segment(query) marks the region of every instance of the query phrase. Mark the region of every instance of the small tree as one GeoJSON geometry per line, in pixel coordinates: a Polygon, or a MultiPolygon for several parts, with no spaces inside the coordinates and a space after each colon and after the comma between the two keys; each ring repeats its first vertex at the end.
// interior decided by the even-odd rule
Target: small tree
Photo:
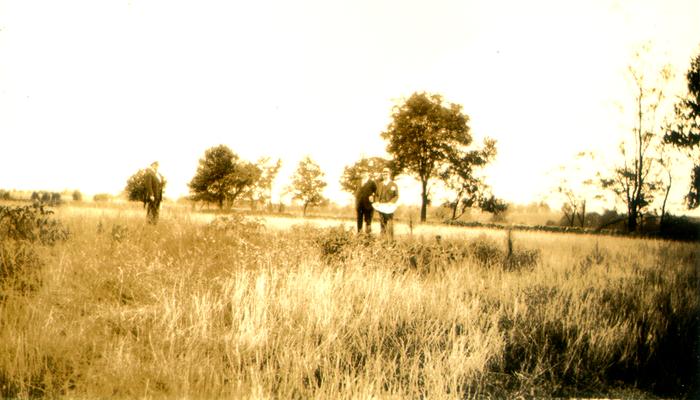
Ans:
{"type": "Polygon", "coordinates": [[[340,179],[341,189],[352,194],[354,194],[360,187],[362,183],[362,175],[365,173],[369,173],[370,175],[379,176],[383,168],[389,165],[389,161],[380,157],[373,157],[369,158],[363,158],[353,164],[344,168],[343,174],[340,179]]]}
{"type": "Polygon", "coordinates": [[[303,205],[303,214],[305,217],[308,206],[322,205],[325,200],[322,194],[323,190],[328,184],[323,180],[324,174],[319,167],[308,155],[305,158],[301,160],[295,173],[292,179],[291,193],[293,194],[293,198],[302,201],[303,205]]]}
{"type": "Polygon", "coordinates": [[[81,202],[83,198],[83,194],[78,190],[74,190],[76,191],[73,191],[72,196],[73,201],[80,202],[81,202]]]}

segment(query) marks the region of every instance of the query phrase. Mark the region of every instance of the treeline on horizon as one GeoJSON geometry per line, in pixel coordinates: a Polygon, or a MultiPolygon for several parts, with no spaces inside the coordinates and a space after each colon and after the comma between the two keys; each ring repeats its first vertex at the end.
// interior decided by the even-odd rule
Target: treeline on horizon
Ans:
{"type": "MultiPolygon", "coordinates": [[[[625,223],[626,215],[615,210],[592,211],[587,212],[584,225],[577,224],[572,225],[570,219],[559,210],[553,209],[545,202],[534,202],[529,204],[509,204],[505,212],[495,215],[476,210],[470,210],[455,219],[450,218],[451,210],[443,205],[429,207],[428,223],[443,223],[448,225],[475,228],[504,229],[582,234],[625,235],[687,241],[700,241],[700,218],[667,215],[667,228],[663,231],[659,230],[658,218],[652,216],[644,219],[637,232],[628,234],[625,223]]],[[[127,201],[125,192],[120,197],[109,194],[97,194],[84,200],[81,191],[48,192],[44,191],[11,191],[0,189],[0,200],[7,202],[15,202],[41,204],[51,206],[60,206],[64,204],[110,204],[116,199],[127,201]]],[[[293,217],[302,212],[301,207],[279,203],[269,203],[262,207],[253,206],[248,200],[240,199],[223,212],[255,214],[271,214],[288,217],[293,217]]],[[[318,218],[328,218],[351,219],[355,217],[353,205],[340,206],[333,203],[328,203],[318,207],[307,216],[318,218]]],[[[397,209],[396,219],[407,224],[417,223],[419,210],[417,205],[402,205],[397,209]]],[[[216,206],[208,208],[206,203],[197,204],[185,196],[175,200],[168,200],[167,203],[176,204],[206,213],[213,212],[222,212],[216,206]]]]}
{"type": "MultiPolygon", "coordinates": [[[[686,75],[687,93],[674,99],[672,116],[657,116],[663,102],[671,100],[664,92],[674,74],[668,65],[654,72],[642,69],[643,48],[629,68],[629,76],[635,87],[634,103],[635,121],[629,137],[620,144],[618,165],[611,170],[598,172],[593,176],[571,178],[573,174],[566,175],[551,192],[563,203],[560,220],[548,221],[546,225],[585,229],[615,229],[637,234],[656,233],[663,237],[676,237],[675,231],[693,231],[691,218],[672,216],[666,209],[680,158],[687,158],[693,163],[688,191],[683,200],[689,211],[700,206],[700,53],[693,57],[686,75]],[[588,212],[587,206],[593,200],[606,200],[614,205],[600,214],[588,212]],[[616,206],[623,204],[626,211],[618,214],[616,206]]],[[[496,158],[497,142],[487,136],[479,146],[473,143],[469,117],[458,104],[444,102],[441,95],[418,92],[393,108],[391,122],[379,136],[387,142],[386,151],[390,158],[364,157],[345,168],[340,180],[341,189],[354,194],[364,178],[378,176],[382,168],[389,167],[395,176],[403,175],[415,178],[421,186],[419,221],[426,222],[430,205],[443,221],[462,221],[474,210],[491,215],[491,222],[502,223],[509,208],[514,206],[494,196],[481,171],[496,158]],[[436,183],[453,196],[436,208],[429,189],[436,183]]],[[[262,209],[283,211],[283,196],[301,205],[303,216],[312,207],[327,207],[332,203],[322,195],[327,184],[321,167],[309,156],[305,156],[299,163],[289,183],[284,187],[276,208],[272,201],[272,188],[282,161],[263,157],[255,162],[243,160],[225,144],[207,148],[188,186],[191,194],[186,199],[195,203],[214,204],[221,210],[248,204],[252,210],[262,209]]],[[[146,169],[141,169],[128,178],[122,195],[131,201],[145,201],[143,182],[146,169]]],[[[583,150],[569,165],[560,167],[565,172],[583,163],[595,166],[595,154],[583,150]]],[[[62,199],[59,193],[34,192],[30,200],[58,204],[62,199]]],[[[110,194],[96,194],[93,201],[111,200],[110,194]]],[[[77,190],[70,194],[73,201],[82,201],[82,194],[77,190]]],[[[10,192],[2,190],[0,199],[10,199],[10,192]]]]}

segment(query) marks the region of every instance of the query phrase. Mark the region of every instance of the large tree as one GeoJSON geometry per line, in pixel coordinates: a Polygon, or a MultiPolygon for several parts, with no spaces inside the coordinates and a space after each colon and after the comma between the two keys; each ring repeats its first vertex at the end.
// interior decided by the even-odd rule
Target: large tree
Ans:
{"type": "Polygon", "coordinates": [[[622,163],[615,168],[612,176],[601,180],[602,186],[613,191],[626,206],[627,210],[627,228],[629,232],[637,231],[640,220],[645,210],[653,200],[654,192],[658,190],[659,184],[651,178],[658,174],[654,172],[659,166],[651,152],[657,147],[660,140],[659,127],[656,114],[664,98],[664,88],[671,76],[670,68],[666,66],[659,70],[657,74],[648,74],[639,67],[630,66],[629,70],[634,86],[635,91],[634,100],[635,124],[632,130],[632,140],[623,141],[620,145],[620,152],[622,156],[622,163]]]}
{"type": "Polygon", "coordinates": [[[675,120],[668,125],[664,137],[664,142],[675,146],[686,151],[688,156],[693,160],[694,165],[691,172],[691,181],[689,191],[686,197],[686,203],[689,209],[697,208],[700,204],[700,52],[691,61],[690,67],[686,75],[688,93],[675,104],[675,120]]]}
{"type": "Polygon", "coordinates": [[[295,173],[292,178],[292,183],[291,190],[293,194],[293,198],[302,201],[303,205],[303,215],[305,216],[308,206],[321,205],[325,200],[322,193],[327,184],[323,179],[324,175],[319,165],[314,162],[308,155],[301,160],[295,173]]]}
{"type": "Polygon", "coordinates": [[[427,207],[429,200],[429,180],[434,177],[438,177],[439,166],[451,158],[456,158],[455,153],[460,151],[471,143],[470,129],[468,125],[469,117],[462,113],[462,106],[455,104],[444,104],[441,95],[428,93],[415,93],[402,104],[395,107],[392,114],[393,119],[386,131],[381,134],[382,138],[388,141],[387,152],[394,157],[395,172],[399,173],[404,171],[417,177],[420,181],[422,190],[421,195],[421,222],[426,221],[427,207]]]}
{"type": "Polygon", "coordinates": [[[380,157],[372,157],[370,158],[363,158],[351,165],[345,167],[340,180],[341,189],[350,193],[354,194],[360,187],[363,173],[367,173],[373,176],[379,176],[383,168],[389,165],[389,161],[380,157]]]}
{"type": "Polygon", "coordinates": [[[225,145],[219,145],[206,150],[203,158],[199,160],[199,164],[195,175],[189,183],[189,187],[192,194],[191,199],[198,201],[216,202],[222,209],[225,201],[232,203],[239,195],[256,182],[260,175],[260,170],[253,164],[239,159],[238,155],[225,145]]]}
{"type": "Polygon", "coordinates": [[[476,169],[484,166],[493,160],[496,155],[496,141],[492,139],[486,138],[482,149],[465,152],[455,152],[441,170],[438,175],[445,184],[446,188],[451,190],[455,195],[455,199],[447,203],[452,211],[452,219],[455,220],[465,213],[467,209],[479,205],[488,188],[481,178],[475,175],[476,169]]]}

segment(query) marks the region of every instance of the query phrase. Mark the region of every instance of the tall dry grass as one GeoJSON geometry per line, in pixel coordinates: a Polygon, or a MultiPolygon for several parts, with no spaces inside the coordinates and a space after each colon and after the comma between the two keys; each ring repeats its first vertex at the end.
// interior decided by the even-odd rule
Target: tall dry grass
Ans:
{"type": "Polygon", "coordinates": [[[697,377],[699,290],[697,245],[659,241],[541,233],[513,233],[510,252],[505,232],[467,235],[445,230],[439,243],[431,236],[400,236],[395,243],[357,238],[347,230],[300,225],[287,229],[269,229],[253,221],[234,218],[205,223],[185,213],[166,214],[157,227],[146,225],[142,214],[76,212],[66,208],[57,215],[72,233],[69,239],[52,247],[37,245],[37,254],[43,261],[41,286],[33,292],[8,291],[0,305],[0,392],[4,397],[171,398],[501,398],[632,393],[652,397],[653,393],[680,397],[689,394],[697,377]]]}

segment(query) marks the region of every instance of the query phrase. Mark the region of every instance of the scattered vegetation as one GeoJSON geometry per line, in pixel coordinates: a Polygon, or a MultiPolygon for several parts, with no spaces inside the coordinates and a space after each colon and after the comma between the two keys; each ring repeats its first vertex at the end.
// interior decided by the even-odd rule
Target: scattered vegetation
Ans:
{"type": "Polygon", "coordinates": [[[7,297],[0,305],[0,394],[4,397],[204,397],[355,398],[359,397],[454,398],[607,397],[681,397],[696,393],[699,298],[696,245],[638,239],[528,232],[486,231],[479,237],[401,237],[392,243],[337,227],[324,229],[302,224],[286,230],[270,230],[255,220],[234,215],[218,218],[207,224],[195,223],[186,215],[173,215],[150,227],[142,218],[101,214],[73,216],[62,209],[71,237],[35,254],[42,261],[40,289],[26,296],[7,297]]]}

